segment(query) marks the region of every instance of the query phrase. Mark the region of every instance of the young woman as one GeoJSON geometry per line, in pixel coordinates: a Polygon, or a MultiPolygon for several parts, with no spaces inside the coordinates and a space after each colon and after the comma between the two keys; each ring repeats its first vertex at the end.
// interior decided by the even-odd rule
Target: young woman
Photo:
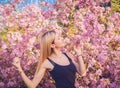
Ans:
{"type": "Polygon", "coordinates": [[[64,44],[61,37],[56,35],[56,32],[53,30],[52,30],[45,32],[41,37],[40,47],[41,45],[40,56],[40,57],[36,71],[36,72],[33,79],[31,80],[27,77],[21,67],[20,63],[20,59],[18,57],[14,58],[13,65],[17,68],[21,75],[24,81],[28,88],[36,88],[37,86],[40,82],[44,75],[47,69],[49,71],[53,79],[55,80],[56,88],[75,88],[74,84],[75,82],[75,75],[77,71],[81,76],[84,76],[86,73],[86,68],[83,60],[81,56],[81,50],[77,48],[75,48],[76,52],[78,55],[78,62],[75,62],[72,55],[68,53],[63,53],[60,49],[64,47],[64,44]]]}

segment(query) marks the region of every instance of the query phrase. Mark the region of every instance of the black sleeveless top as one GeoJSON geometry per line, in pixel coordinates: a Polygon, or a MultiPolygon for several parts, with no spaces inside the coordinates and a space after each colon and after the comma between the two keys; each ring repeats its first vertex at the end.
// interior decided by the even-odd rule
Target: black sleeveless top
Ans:
{"type": "Polygon", "coordinates": [[[68,59],[70,63],[69,65],[63,66],[60,65],[56,63],[50,59],[48,57],[48,59],[50,62],[54,67],[52,71],[49,71],[52,77],[55,81],[56,88],[75,88],[74,84],[75,82],[75,77],[76,71],[77,71],[75,66],[72,61],[71,58],[70,59],[66,53],[63,54],[68,58],[68,59]]]}

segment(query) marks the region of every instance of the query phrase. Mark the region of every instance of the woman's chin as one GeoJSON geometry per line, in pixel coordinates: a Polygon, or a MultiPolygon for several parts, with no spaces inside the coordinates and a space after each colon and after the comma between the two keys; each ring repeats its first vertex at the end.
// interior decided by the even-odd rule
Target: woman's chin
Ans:
{"type": "Polygon", "coordinates": [[[65,44],[63,44],[62,43],[61,48],[64,48],[65,46],[65,44]]]}

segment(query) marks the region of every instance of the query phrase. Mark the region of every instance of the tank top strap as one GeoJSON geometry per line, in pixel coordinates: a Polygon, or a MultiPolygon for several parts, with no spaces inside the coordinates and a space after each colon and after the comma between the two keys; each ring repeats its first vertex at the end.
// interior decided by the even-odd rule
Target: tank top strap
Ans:
{"type": "Polygon", "coordinates": [[[65,53],[63,53],[68,59],[71,63],[72,62],[71,58],[65,53]]]}
{"type": "Polygon", "coordinates": [[[55,66],[56,63],[55,62],[48,58],[47,58],[52,65],[55,66]]]}

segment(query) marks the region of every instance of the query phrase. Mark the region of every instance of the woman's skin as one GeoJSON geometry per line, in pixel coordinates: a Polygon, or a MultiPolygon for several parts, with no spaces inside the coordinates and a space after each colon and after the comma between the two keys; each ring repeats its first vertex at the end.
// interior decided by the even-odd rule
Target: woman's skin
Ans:
{"type": "MultiPolygon", "coordinates": [[[[21,65],[20,64],[20,58],[16,57],[15,56],[13,63],[13,64],[17,69],[20,73],[23,80],[27,86],[29,88],[36,88],[38,84],[39,84],[43,77],[47,69],[48,70],[52,70],[54,67],[47,59],[43,62],[40,69],[38,73],[33,76],[35,77],[31,80],[28,78],[22,69],[21,65]]],[[[54,44],[50,45],[52,46],[50,47],[54,49],[54,53],[53,53],[48,57],[56,63],[63,66],[68,65],[70,64],[69,60],[67,58],[63,53],[61,50],[61,48],[65,47],[64,46],[63,39],[59,36],[56,35],[55,39],[54,44]]],[[[76,62],[73,60],[72,60],[77,69],[77,71],[81,76],[85,76],[86,74],[86,68],[83,60],[81,56],[81,51],[80,47],[76,47],[75,45],[74,49],[76,52],[78,56],[78,62],[76,62]]],[[[67,53],[68,56],[72,59],[73,59],[73,56],[71,54],[67,53]]]]}

